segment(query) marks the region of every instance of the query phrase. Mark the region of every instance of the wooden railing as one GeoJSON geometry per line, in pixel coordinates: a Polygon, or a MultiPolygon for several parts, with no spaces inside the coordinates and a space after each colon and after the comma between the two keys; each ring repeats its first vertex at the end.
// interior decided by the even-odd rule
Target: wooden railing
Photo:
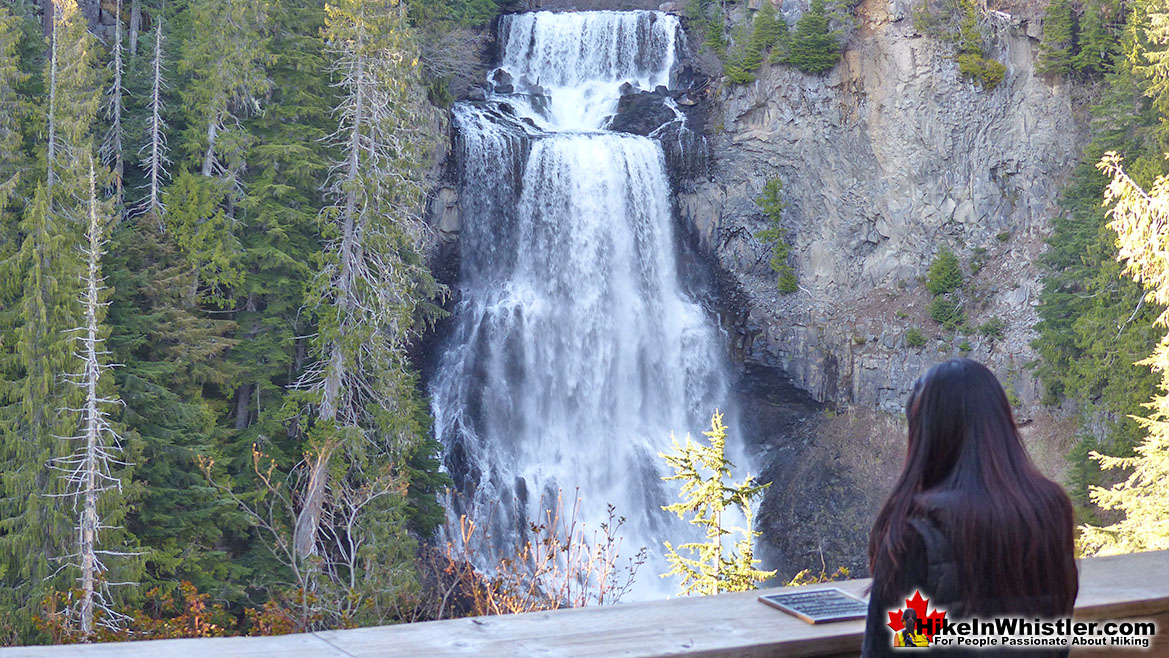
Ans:
{"type": "MultiPolygon", "coordinates": [[[[426,658],[455,655],[461,658],[535,656],[582,658],[594,656],[711,656],[756,657],[857,656],[861,647],[863,621],[810,625],[756,601],[758,594],[780,591],[774,590],[503,616],[469,618],[422,623],[280,636],[162,640],[141,642],[0,649],[1,658],[44,656],[48,658],[136,658],[191,657],[228,658],[287,656],[302,658],[366,658],[396,656],[426,658]]],[[[1150,652],[1072,651],[1076,657],[1130,655],[1134,658],[1169,657],[1169,550],[1084,560],[1080,564],[1080,588],[1075,615],[1079,620],[1138,619],[1157,621],[1158,633],[1150,652]]],[[[862,596],[870,581],[854,580],[833,584],[862,596]]]]}

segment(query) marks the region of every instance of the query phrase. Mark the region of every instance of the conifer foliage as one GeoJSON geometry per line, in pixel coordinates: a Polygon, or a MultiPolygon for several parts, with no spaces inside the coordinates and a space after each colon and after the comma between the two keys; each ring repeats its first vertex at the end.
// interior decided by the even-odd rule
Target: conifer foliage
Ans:
{"type": "Polygon", "coordinates": [[[712,417],[710,430],[703,434],[710,440],[708,445],[693,441],[688,434],[681,445],[672,435],[673,452],[659,454],[675,473],[662,479],[681,482],[681,501],[662,507],[703,530],[705,541],[684,543],[675,548],[669,541],[665,542],[666,556],[672,569],[661,577],[681,576],[680,594],[714,594],[730,591],[749,591],[777,572],[758,570],[759,560],[754,559],[754,539],[761,534],[753,529],[752,501],[761,496],[770,483],[757,485],[749,474],[739,483],[730,482],[732,464],[725,455],[727,427],[723,424],[722,415],[716,410],[712,417]],[[728,515],[741,512],[744,520],[743,527],[729,527],[728,515]],[[724,543],[724,539],[736,532],[741,536],[732,543],[724,543]],[[678,549],[688,552],[692,557],[683,556],[678,549]]]}
{"type": "Polygon", "coordinates": [[[839,33],[830,29],[825,0],[812,0],[809,10],[799,19],[791,38],[790,53],[787,59],[788,63],[806,72],[815,73],[823,73],[833,68],[838,60],[840,51],[839,33]]]}
{"type": "Polygon", "coordinates": [[[500,7],[494,0],[468,0],[449,7],[431,0],[273,0],[109,0],[101,21],[87,22],[75,0],[15,0],[0,7],[0,643],[127,638],[164,622],[120,615],[167,614],[142,596],[213,598],[236,618],[292,630],[392,621],[418,586],[413,561],[418,539],[433,531],[443,482],[408,346],[439,311],[433,300],[440,291],[422,260],[429,236],[421,218],[424,168],[435,134],[418,56],[417,23],[431,20],[428,34],[489,19],[500,7]],[[253,512],[272,508],[276,490],[286,493],[283,521],[265,526],[253,512]],[[298,537],[302,550],[281,555],[278,543],[298,537]]]}

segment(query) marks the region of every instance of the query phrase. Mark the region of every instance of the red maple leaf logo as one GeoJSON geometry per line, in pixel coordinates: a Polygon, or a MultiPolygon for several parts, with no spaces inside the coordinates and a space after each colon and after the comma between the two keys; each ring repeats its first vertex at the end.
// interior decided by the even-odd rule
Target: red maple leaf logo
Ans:
{"type": "MultiPolygon", "coordinates": [[[[927,615],[929,600],[922,597],[920,591],[915,591],[914,597],[905,600],[907,608],[913,609],[921,623],[922,634],[932,642],[936,630],[940,628],[946,614],[945,611],[934,610],[927,615]]],[[[904,624],[902,620],[904,609],[900,609],[888,612],[889,618],[888,626],[895,633],[904,629],[904,624]]]]}

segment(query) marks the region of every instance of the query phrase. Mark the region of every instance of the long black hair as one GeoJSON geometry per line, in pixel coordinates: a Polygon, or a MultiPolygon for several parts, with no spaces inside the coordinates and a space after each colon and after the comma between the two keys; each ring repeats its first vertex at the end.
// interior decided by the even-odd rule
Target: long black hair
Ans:
{"type": "Polygon", "coordinates": [[[1071,613],[1078,588],[1078,577],[1074,560],[1074,524],[1071,503],[1063,489],[1040,474],[1022,444],[1006,395],[995,376],[985,366],[968,359],[955,359],[934,366],[915,383],[907,404],[908,442],[906,459],[898,480],[879,513],[870,538],[869,559],[871,570],[883,553],[895,568],[900,568],[909,518],[942,509],[950,526],[945,529],[959,564],[963,602],[968,614],[1007,612],[1054,615],[1071,613]]]}

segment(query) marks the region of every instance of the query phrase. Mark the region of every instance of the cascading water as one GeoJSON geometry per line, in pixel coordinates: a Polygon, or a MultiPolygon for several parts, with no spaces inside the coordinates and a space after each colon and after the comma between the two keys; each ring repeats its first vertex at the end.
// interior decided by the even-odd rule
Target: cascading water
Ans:
{"type": "Polygon", "coordinates": [[[670,434],[700,433],[716,407],[732,412],[724,346],[710,317],[685,294],[679,275],[668,180],[661,146],[652,139],[605,131],[626,82],[644,90],[669,85],[681,35],[678,19],[659,12],[537,12],[501,17],[502,66],[491,74],[496,88],[485,101],[455,105],[462,225],[457,304],[430,390],[437,432],[459,495],[451,502],[452,514],[465,513],[489,525],[499,550],[514,543],[517,529],[542,516],[541,498],[552,503],[561,489],[570,507],[574,491],[581,497],[580,520],[594,528],[606,519],[608,503],[627,519],[621,531],[625,556],[645,545],[649,553],[632,594],[641,598],[665,595],[677,588],[657,576],[666,571],[661,542],[690,540],[691,528],[660,508],[676,500],[676,489],[660,480],[666,469],[657,453],[670,448],[670,434]]]}

